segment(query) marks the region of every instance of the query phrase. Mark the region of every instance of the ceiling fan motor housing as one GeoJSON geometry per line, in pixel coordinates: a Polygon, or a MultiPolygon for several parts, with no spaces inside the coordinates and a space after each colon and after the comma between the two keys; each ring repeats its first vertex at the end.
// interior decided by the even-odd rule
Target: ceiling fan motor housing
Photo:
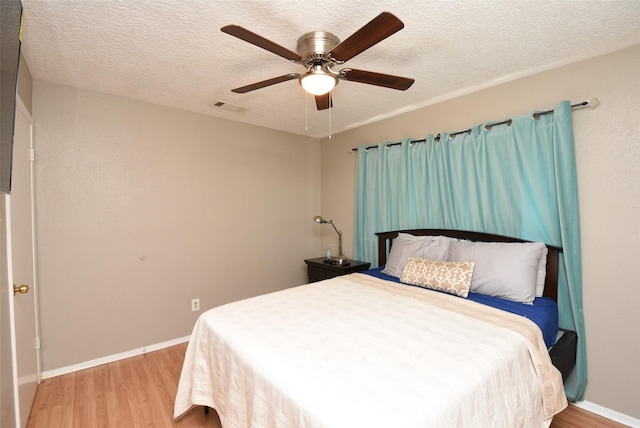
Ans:
{"type": "Polygon", "coordinates": [[[330,53],[340,42],[339,38],[330,32],[316,31],[302,35],[297,42],[297,51],[302,58],[302,63],[308,68],[319,63],[326,66],[332,66],[333,62],[330,56],[330,53]]]}

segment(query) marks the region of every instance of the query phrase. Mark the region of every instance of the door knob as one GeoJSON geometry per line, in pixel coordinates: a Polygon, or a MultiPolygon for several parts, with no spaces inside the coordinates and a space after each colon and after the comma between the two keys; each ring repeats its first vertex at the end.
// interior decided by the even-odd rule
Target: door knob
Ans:
{"type": "Polygon", "coordinates": [[[17,286],[14,284],[13,288],[14,294],[19,293],[24,294],[28,292],[29,290],[29,286],[27,285],[23,285],[17,286]]]}

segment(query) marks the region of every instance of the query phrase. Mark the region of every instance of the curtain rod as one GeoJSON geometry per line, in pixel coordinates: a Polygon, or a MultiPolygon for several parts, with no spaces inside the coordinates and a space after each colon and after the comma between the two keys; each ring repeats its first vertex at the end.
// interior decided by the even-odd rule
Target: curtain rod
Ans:
{"type": "MultiPolygon", "coordinates": [[[[594,107],[599,104],[599,98],[591,98],[590,100],[571,105],[572,109],[580,108],[587,106],[594,107]]],[[[507,126],[511,126],[512,120],[508,119],[503,121],[494,123],[489,123],[484,126],[485,130],[489,131],[495,126],[506,124],[507,126]]],[[[540,112],[536,112],[531,115],[534,120],[539,120],[542,115],[553,113],[554,109],[540,112]]],[[[449,134],[449,139],[453,139],[458,135],[466,133],[470,134],[473,130],[471,128],[463,131],[454,132],[449,134]]],[[[411,140],[410,144],[426,142],[426,139],[422,139],[418,140],[411,140]]],[[[403,144],[400,142],[386,144],[387,147],[397,146],[403,144]]],[[[373,149],[379,147],[376,145],[372,145],[368,146],[365,146],[365,150],[373,149]]],[[[439,132],[434,139],[436,141],[440,141],[441,135],[439,132]]],[[[352,148],[351,151],[358,151],[358,148],[352,148]]]]}

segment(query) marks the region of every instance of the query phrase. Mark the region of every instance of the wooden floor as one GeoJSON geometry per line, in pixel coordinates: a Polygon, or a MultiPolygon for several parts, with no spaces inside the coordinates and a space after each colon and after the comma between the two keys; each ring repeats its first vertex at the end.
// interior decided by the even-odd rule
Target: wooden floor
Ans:
{"type": "Polygon", "coordinates": [[[550,428],[626,428],[626,425],[615,422],[572,405],[569,405],[567,409],[555,416],[551,424],[550,428]]]}
{"type": "MultiPolygon", "coordinates": [[[[27,428],[46,427],[66,428],[71,427],[93,428],[98,427],[207,427],[222,428],[215,411],[205,415],[201,408],[195,408],[177,422],[172,420],[174,398],[187,344],[182,344],[172,347],[93,368],[45,380],[38,389],[28,423],[27,428]]],[[[554,418],[550,428],[616,428],[624,426],[570,405],[566,410],[554,418]]]]}
{"type": "Polygon", "coordinates": [[[173,406],[187,343],[81,371],[48,379],[39,385],[28,423],[26,428],[47,427],[71,428],[126,427],[222,427],[214,410],[206,416],[201,408],[194,409],[177,422],[173,421],[173,406]]]}

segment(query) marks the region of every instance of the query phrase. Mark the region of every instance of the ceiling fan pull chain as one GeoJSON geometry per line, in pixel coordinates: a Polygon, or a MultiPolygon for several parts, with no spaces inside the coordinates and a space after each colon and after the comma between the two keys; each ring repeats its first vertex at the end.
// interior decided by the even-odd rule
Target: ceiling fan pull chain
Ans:
{"type": "Polygon", "coordinates": [[[305,90],[305,133],[308,133],[308,94],[305,90]]]}
{"type": "MultiPolygon", "coordinates": [[[[331,107],[327,110],[329,110],[329,134],[328,138],[331,139],[332,137],[332,121],[331,123],[332,115],[332,109],[331,107]]],[[[332,93],[330,92],[328,93],[329,101],[329,106],[333,105],[332,104],[332,93]]]]}

